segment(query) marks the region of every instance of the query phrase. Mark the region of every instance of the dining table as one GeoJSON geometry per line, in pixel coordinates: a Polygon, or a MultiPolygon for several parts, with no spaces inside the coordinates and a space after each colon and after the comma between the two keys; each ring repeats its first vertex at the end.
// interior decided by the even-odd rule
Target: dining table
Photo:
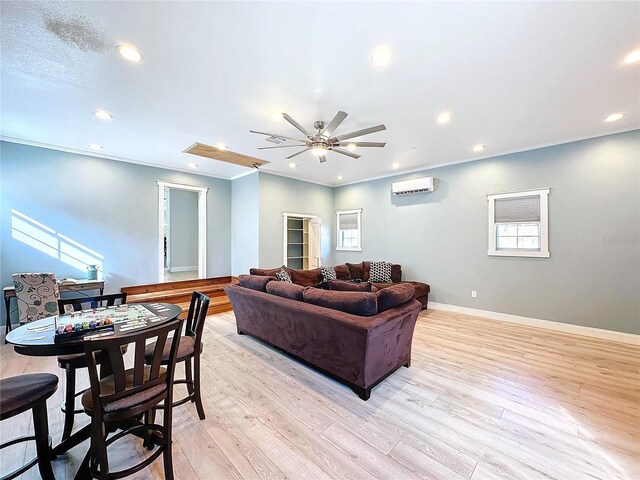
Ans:
{"type": "MultiPolygon", "coordinates": [[[[6,337],[7,343],[12,344],[16,353],[28,356],[57,356],[84,353],[84,342],[96,335],[105,335],[105,333],[88,331],[85,335],[81,335],[60,341],[60,334],[56,342],[56,324],[80,320],[79,312],[72,312],[78,314],[72,320],[69,314],[49,317],[25,324],[12,330],[6,337]]],[[[137,304],[127,304],[98,309],[103,310],[113,309],[118,312],[124,320],[114,324],[111,335],[129,335],[134,343],[136,333],[148,328],[154,327],[178,318],[182,311],[181,306],[165,303],[141,303],[137,304]],[[127,321],[125,316],[125,307],[136,312],[135,319],[127,321]],[[139,315],[141,306],[150,312],[147,320],[139,315]]],[[[91,424],[89,423],[55,446],[52,450],[52,457],[62,454],[91,437],[91,424]]],[[[100,366],[100,376],[104,378],[111,373],[111,366],[104,360],[100,366]]],[[[86,315],[90,315],[93,310],[86,310],[86,315]]]]}

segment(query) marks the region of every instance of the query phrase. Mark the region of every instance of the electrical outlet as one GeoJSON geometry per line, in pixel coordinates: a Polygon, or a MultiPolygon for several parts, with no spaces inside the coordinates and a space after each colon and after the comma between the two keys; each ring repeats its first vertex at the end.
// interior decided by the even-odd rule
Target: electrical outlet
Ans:
{"type": "Polygon", "coordinates": [[[477,298],[477,293],[474,289],[472,292],[471,290],[471,297],[473,298],[477,298]]]}

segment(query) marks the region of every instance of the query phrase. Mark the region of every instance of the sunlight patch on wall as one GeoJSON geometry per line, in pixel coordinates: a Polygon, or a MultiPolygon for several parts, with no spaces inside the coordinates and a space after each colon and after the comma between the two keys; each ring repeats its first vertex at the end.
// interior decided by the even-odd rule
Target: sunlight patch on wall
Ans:
{"type": "Polygon", "coordinates": [[[97,265],[101,271],[103,256],[97,252],[56,231],[32,218],[12,208],[11,222],[12,226],[12,238],[54,258],[85,273],[88,265],[97,265]]]}

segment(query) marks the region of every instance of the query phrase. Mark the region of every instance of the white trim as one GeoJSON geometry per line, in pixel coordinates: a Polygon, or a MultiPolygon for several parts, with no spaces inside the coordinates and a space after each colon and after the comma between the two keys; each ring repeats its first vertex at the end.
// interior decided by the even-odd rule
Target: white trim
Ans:
{"type": "Polygon", "coordinates": [[[489,154],[478,157],[469,158],[413,168],[411,169],[395,171],[391,173],[370,177],[363,179],[350,182],[340,183],[333,185],[334,188],[366,182],[381,179],[399,176],[450,166],[477,161],[491,159],[503,156],[535,150],[555,146],[567,144],[629,132],[639,130],[640,125],[630,126],[609,132],[600,134],[577,137],[565,140],[545,143],[519,149],[513,149],[489,154]]]}
{"type": "Polygon", "coordinates": [[[232,181],[241,178],[245,176],[251,175],[255,173],[257,173],[260,171],[257,169],[252,169],[252,170],[233,176],[229,179],[232,181]]]}
{"type": "Polygon", "coordinates": [[[530,326],[549,330],[578,335],[608,340],[640,346],[640,335],[614,331],[579,325],[565,323],[510,314],[440,303],[429,301],[428,305],[429,309],[440,310],[487,318],[493,320],[530,326]]]}
{"type": "Polygon", "coordinates": [[[192,266],[172,267],[169,269],[171,273],[183,272],[190,271],[194,271],[198,269],[198,268],[199,267],[196,265],[192,266]]]}
{"type": "Polygon", "coordinates": [[[164,283],[164,258],[163,253],[164,247],[163,242],[164,208],[164,187],[170,188],[198,192],[198,278],[206,278],[207,254],[207,195],[209,188],[190,185],[165,182],[157,179],[158,191],[158,278],[159,283],[164,283]]]}
{"type": "Polygon", "coordinates": [[[284,174],[279,172],[271,171],[264,169],[269,165],[265,165],[265,167],[261,167],[260,173],[264,174],[277,176],[297,180],[302,182],[309,183],[319,185],[327,187],[334,188],[334,185],[328,184],[313,180],[307,179],[302,178],[297,176],[284,174]]]}
{"type": "Polygon", "coordinates": [[[59,151],[116,161],[128,163],[172,171],[184,172],[193,175],[202,176],[226,180],[230,180],[229,177],[201,172],[196,172],[192,169],[184,168],[132,159],[90,151],[44,143],[4,136],[0,135],[0,140],[13,143],[59,151]]]}
{"type": "Polygon", "coordinates": [[[550,188],[540,188],[542,189],[524,190],[510,193],[492,194],[487,195],[488,207],[488,247],[487,256],[493,256],[516,257],[541,258],[550,258],[549,246],[548,197],[550,192],[550,188]],[[540,250],[496,250],[495,200],[503,198],[513,198],[531,196],[540,196],[540,250]]]}

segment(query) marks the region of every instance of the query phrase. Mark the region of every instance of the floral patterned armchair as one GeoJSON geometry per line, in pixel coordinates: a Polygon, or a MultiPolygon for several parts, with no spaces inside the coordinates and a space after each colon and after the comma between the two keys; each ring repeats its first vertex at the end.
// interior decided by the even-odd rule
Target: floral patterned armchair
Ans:
{"type": "Polygon", "coordinates": [[[15,289],[18,306],[19,316],[19,320],[21,324],[48,317],[59,313],[57,301],[59,297],[59,290],[54,273],[17,273],[12,275],[12,278],[15,289]]]}

